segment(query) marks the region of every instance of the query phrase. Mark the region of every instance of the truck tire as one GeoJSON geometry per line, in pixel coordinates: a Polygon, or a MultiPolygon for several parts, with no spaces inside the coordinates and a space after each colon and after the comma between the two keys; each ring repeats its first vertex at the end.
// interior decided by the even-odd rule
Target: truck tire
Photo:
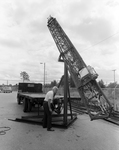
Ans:
{"type": "Polygon", "coordinates": [[[23,112],[27,112],[28,110],[28,101],[25,97],[23,100],[23,112]]]}
{"type": "Polygon", "coordinates": [[[32,108],[32,102],[31,104],[30,100],[26,101],[28,102],[28,110],[26,111],[31,112],[32,108]]]}
{"type": "Polygon", "coordinates": [[[21,104],[20,97],[17,97],[17,102],[19,106],[21,104]]]}
{"type": "Polygon", "coordinates": [[[20,105],[21,103],[21,97],[19,96],[19,92],[17,95],[17,104],[20,105]]]}

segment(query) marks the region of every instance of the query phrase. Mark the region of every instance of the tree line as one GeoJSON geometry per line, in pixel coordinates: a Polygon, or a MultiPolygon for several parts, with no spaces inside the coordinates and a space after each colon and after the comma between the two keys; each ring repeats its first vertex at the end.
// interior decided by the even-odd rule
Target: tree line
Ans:
{"type": "MultiPolygon", "coordinates": [[[[115,83],[113,82],[114,83],[109,83],[107,86],[102,79],[98,81],[99,86],[102,88],[116,88],[114,87],[119,88],[119,83],[118,85],[116,81],[115,83]]],[[[27,73],[24,71],[20,73],[20,76],[23,82],[26,81],[30,81],[30,77],[29,77],[28,73],[27,73]]],[[[52,82],[50,83],[45,84],[45,87],[49,87],[58,86],[59,82],[55,81],[57,80],[52,80],[54,81],[50,81],[52,82]]],[[[75,85],[71,76],[70,75],[68,80],[69,82],[69,86],[73,88],[75,88],[75,85]]],[[[64,84],[64,80],[63,79],[60,85],[61,86],[65,85],[64,84]]]]}

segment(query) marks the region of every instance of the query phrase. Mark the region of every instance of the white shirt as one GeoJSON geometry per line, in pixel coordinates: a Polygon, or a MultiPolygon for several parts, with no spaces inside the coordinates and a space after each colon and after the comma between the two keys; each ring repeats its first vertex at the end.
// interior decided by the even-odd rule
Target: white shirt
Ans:
{"type": "Polygon", "coordinates": [[[54,92],[53,91],[49,91],[49,93],[48,91],[45,97],[44,101],[49,101],[47,100],[51,99],[51,103],[52,103],[54,95],[54,92]]]}

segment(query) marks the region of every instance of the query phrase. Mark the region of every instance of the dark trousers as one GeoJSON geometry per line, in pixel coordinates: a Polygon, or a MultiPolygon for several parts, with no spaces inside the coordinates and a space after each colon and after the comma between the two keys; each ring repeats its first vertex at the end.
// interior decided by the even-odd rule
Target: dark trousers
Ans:
{"type": "Polygon", "coordinates": [[[48,102],[44,102],[43,104],[44,112],[43,123],[43,127],[45,128],[46,126],[48,130],[49,129],[51,128],[52,117],[52,113],[49,111],[48,102]]]}

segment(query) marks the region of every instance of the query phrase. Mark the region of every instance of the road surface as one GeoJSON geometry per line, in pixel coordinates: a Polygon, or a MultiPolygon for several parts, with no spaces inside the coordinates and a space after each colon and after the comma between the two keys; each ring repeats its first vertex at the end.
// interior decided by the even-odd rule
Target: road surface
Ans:
{"type": "Polygon", "coordinates": [[[54,128],[56,130],[53,132],[49,132],[45,129],[43,129],[41,125],[35,125],[24,123],[16,122],[8,120],[9,119],[14,119],[20,117],[24,115],[22,105],[18,105],[17,103],[16,96],[16,92],[12,92],[14,93],[0,93],[0,146],[0,150],[119,150],[119,126],[110,123],[103,120],[98,120],[90,121],[90,119],[88,115],[78,115],[78,118],[68,129],[54,128]],[[9,129],[3,136],[1,131],[2,131],[8,128],[2,128],[4,127],[9,127],[9,129]]]}

